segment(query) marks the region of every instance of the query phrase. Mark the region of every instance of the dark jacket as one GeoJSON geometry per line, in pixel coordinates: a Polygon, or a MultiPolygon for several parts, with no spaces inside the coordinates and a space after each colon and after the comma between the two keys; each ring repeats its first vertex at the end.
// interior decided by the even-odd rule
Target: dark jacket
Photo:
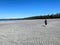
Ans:
{"type": "Polygon", "coordinates": [[[45,25],[47,25],[47,20],[45,18],[45,25]]]}

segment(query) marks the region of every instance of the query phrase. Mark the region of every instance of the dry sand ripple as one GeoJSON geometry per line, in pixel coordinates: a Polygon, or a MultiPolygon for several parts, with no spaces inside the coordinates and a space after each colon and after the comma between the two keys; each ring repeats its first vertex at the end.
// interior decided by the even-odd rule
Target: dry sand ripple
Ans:
{"type": "Polygon", "coordinates": [[[6,23],[0,23],[0,45],[60,45],[60,19],[48,19],[48,25],[47,26],[43,26],[44,24],[44,20],[40,19],[41,20],[23,20],[15,22],[16,21],[12,22],[6,22],[8,23],[4,22],[6,23]]]}

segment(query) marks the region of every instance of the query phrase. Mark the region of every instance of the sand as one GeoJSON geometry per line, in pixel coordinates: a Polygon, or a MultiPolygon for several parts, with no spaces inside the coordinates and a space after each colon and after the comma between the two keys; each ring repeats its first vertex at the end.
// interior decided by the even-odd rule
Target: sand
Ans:
{"type": "Polygon", "coordinates": [[[44,24],[44,19],[41,19],[37,20],[23,20],[8,22],[9,21],[5,22],[0,22],[0,45],[60,45],[60,19],[48,19],[48,24],[46,27],[44,24]]]}

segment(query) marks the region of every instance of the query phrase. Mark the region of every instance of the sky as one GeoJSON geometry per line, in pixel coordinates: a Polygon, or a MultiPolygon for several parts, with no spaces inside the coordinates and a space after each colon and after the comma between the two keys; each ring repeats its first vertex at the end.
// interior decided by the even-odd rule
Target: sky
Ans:
{"type": "Polygon", "coordinates": [[[32,16],[37,16],[51,14],[60,13],[60,0],[0,0],[0,19],[11,18],[22,18],[32,16]]]}

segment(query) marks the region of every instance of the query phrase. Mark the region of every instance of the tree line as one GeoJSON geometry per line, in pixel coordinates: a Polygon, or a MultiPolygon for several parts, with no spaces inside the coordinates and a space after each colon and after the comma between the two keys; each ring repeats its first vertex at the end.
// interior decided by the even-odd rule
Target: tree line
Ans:
{"type": "Polygon", "coordinates": [[[55,13],[57,14],[52,14],[48,15],[50,14],[46,15],[40,16],[35,16],[24,18],[22,19],[53,19],[60,18],[60,13],[55,13]]]}
{"type": "Polygon", "coordinates": [[[35,19],[56,19],[60,18],[60,13],[55,13],[57,14],[52,14],[48,15],[50,14],[46,15],[41,16],[41,15],[39,16],[35,16],[23,18],[19,18],[11,19],[0,19],[1,20],[24,20],[35,19]]]}

